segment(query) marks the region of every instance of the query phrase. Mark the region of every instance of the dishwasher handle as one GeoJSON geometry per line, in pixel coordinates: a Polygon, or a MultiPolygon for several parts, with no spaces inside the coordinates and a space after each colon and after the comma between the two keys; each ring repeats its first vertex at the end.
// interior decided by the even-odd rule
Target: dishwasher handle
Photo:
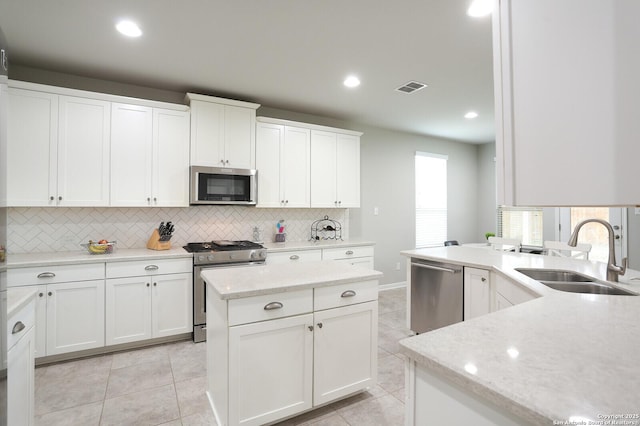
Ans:
{"type": "Polygon", "coordinates": [[[411,265],[414,266],[421,268],[446,272],[454,274],[462,271],[459,269],[454,269],[442,267],[434,265],[424,264],[411,262],[411,265]]]}

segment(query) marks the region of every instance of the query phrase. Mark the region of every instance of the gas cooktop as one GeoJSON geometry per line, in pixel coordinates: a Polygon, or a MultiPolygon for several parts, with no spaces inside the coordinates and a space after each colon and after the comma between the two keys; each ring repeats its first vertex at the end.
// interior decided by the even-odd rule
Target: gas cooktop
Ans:
{"type": "Polygon", "coordinates": [[[219,240],[215,241],[189,243],[183,247],[187,252],[194,253],[194,265],[223,264],[258,262],[263,262],[266,258],[266,249],[261,245],[254,242],[241,240],[241,241],[219,240]]]}
{"type": "Polygon", "coordinates": [[[261,245],[250,241],[244,241],[216,240],[218,241],[188,243],[184,248],[186,251],[196,253],[214,251],[226,251],[245,250],[260,249],[265,248],[261,245]]]}

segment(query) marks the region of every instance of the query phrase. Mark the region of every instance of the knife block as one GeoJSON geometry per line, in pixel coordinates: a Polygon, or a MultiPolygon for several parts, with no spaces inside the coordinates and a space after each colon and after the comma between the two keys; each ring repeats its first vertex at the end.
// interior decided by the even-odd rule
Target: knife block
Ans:
{"type": "Polygon", "coordinates": [[[147,248],[153,250],[167,250],[171,249],[171,241],[160,241],[160,236],[158,230],[154,229],[153,233],[147,243],[147,248]]]}

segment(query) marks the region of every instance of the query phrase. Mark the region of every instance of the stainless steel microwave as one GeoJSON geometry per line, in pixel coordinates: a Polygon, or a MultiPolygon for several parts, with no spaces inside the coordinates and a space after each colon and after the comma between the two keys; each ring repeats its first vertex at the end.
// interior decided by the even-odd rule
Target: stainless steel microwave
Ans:
{"type": "Polygon", "coordinates": [[[245,169],[214,167],[191,166],[190,197],[190,204],[195,205],[209,204],[228,205],[255,205],[257,198],[257,171],[252,169],[245,169]]]}

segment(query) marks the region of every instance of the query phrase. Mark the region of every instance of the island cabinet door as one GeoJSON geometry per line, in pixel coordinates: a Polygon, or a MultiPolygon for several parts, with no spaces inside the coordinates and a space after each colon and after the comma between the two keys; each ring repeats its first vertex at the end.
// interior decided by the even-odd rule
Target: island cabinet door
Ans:
{"type": "Polygon", "coordinates": [[[313,314],[306,314],[290,317],[236,326],[229,328],[229,425],[261,425],[312,408],[313,314]]]}
{"type": "Polygon", "coordinates": [[[377,378],[377,322],[378,312],[377,300],[338,308],[315,312],[314,317],[314,406],[328,402],[365,388],[375,385],[377,378]]]}

